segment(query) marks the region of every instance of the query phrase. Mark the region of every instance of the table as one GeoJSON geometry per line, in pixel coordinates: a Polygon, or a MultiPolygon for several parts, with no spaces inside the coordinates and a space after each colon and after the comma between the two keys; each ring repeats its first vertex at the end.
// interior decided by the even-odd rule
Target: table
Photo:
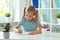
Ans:
{"type": "MultiPolygon", "coordinates": [[[[12,40],[12,39],[19,40],[60,40],[60,33],[51,33],[51,36],[49,37],[43,37],[42,34],[32,35],[25,35],[12,32],[10,32],[10,36],[9,39],[12,40]]],[[[0,39],[4,39],[3,32],[0,32],[0,39]]]]}

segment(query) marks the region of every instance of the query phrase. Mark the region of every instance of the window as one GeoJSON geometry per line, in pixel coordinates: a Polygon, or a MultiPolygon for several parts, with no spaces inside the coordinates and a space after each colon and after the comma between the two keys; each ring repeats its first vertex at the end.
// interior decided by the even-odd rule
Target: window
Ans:
{"type": "Polygon", "coordinates": [[[27,1],[25,0],[1,0],[0,3],[0,20],[1,22],[6,20],[4,16],[5,13],[7,12],[11,13],[12,17],[11,15],[11,20],[14,21],[20,21],[21,17],[22,19],[23,11],[25,6],[29,4],[28,3],[26,4],[27,1]]]}
{"type": "Polygon", "coordinates": [[[8,12],[9,12],[9,1],[11,0],[0,0],[0,18],[2,15],[3,17],[5,13],[8,12]]]}
{"type": "Polygon", "coordinates": [[[53,7],[56,8],[60,8],[60,0],[53,0],[53,7]]]}
{"type": "Polygon", "coordinates": [[[4,15],[4,14],[9,12],[11,15],[11,20],[14,21],[18,21],[19,19],[19,12],[20,8],[19,10],[20,5],[19,4],[20,0],[0,0],[0,18],[1,20],[0,21],[6,21],[6,19],[4,15]]]}
{"type": "Polygon", "coordinates": [[[50,8],[50,0],[41,0],[41,6],[40,4],[41,8],[50,8]]]}
{"type": "Polygon", "coordinates": [[[40,8],[50,8],[50,0],[32,0],[33,4],[35,8],[38,8],[40,4],[40,8]],[[39,4],[39,2],[40,2],[40,3],[39,4]]]}
{"type": "Polygon", "coordinates": [[[10,0],[0,0],[0,22],[2,22],[6,21],[6,19],[4,15],[4,14],[9,12],[9,6],[10,0]]]}

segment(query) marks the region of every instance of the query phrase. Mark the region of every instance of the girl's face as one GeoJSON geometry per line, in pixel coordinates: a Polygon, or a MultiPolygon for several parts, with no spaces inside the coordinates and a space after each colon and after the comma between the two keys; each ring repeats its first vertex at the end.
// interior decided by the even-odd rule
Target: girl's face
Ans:
{"type": "Polygon", "coordinates": [[[31,21],[33,19],[34,13],[33,11],[29,11],[31,12],[26,12],[25,16],[26,20],[31,21]]]}

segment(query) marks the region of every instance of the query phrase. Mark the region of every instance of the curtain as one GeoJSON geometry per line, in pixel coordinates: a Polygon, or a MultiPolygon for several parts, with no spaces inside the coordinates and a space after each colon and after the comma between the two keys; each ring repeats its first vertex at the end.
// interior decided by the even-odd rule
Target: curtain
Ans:
{"type": "Polygon", "coordinates": [[[12,15],[12,20],[15,21],[19,21],[20,13],[20,8],[19,10],[20,6],[20,0],[10,0],[10,12],[12,15]]]}

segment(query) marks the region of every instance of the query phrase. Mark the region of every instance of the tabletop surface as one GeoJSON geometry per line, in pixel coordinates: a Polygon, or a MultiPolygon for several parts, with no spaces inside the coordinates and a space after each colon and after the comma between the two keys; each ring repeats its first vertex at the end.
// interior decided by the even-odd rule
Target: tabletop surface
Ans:
{"type": "MultiPolygon", "coordinates": [[[[9,39],[24,39],[29,40],[27,39],[39,40],[60,40],[60,33],[51,33],[51,36],[46,37],[48,36],[45,37],[41,35],[43,34],[31,35],[26,35],[17,33],[11,32],[10,31],[10,35],[9,39]]],[[[4,39],[3,32],[0,32],[0,39],[4,39]]]]}

